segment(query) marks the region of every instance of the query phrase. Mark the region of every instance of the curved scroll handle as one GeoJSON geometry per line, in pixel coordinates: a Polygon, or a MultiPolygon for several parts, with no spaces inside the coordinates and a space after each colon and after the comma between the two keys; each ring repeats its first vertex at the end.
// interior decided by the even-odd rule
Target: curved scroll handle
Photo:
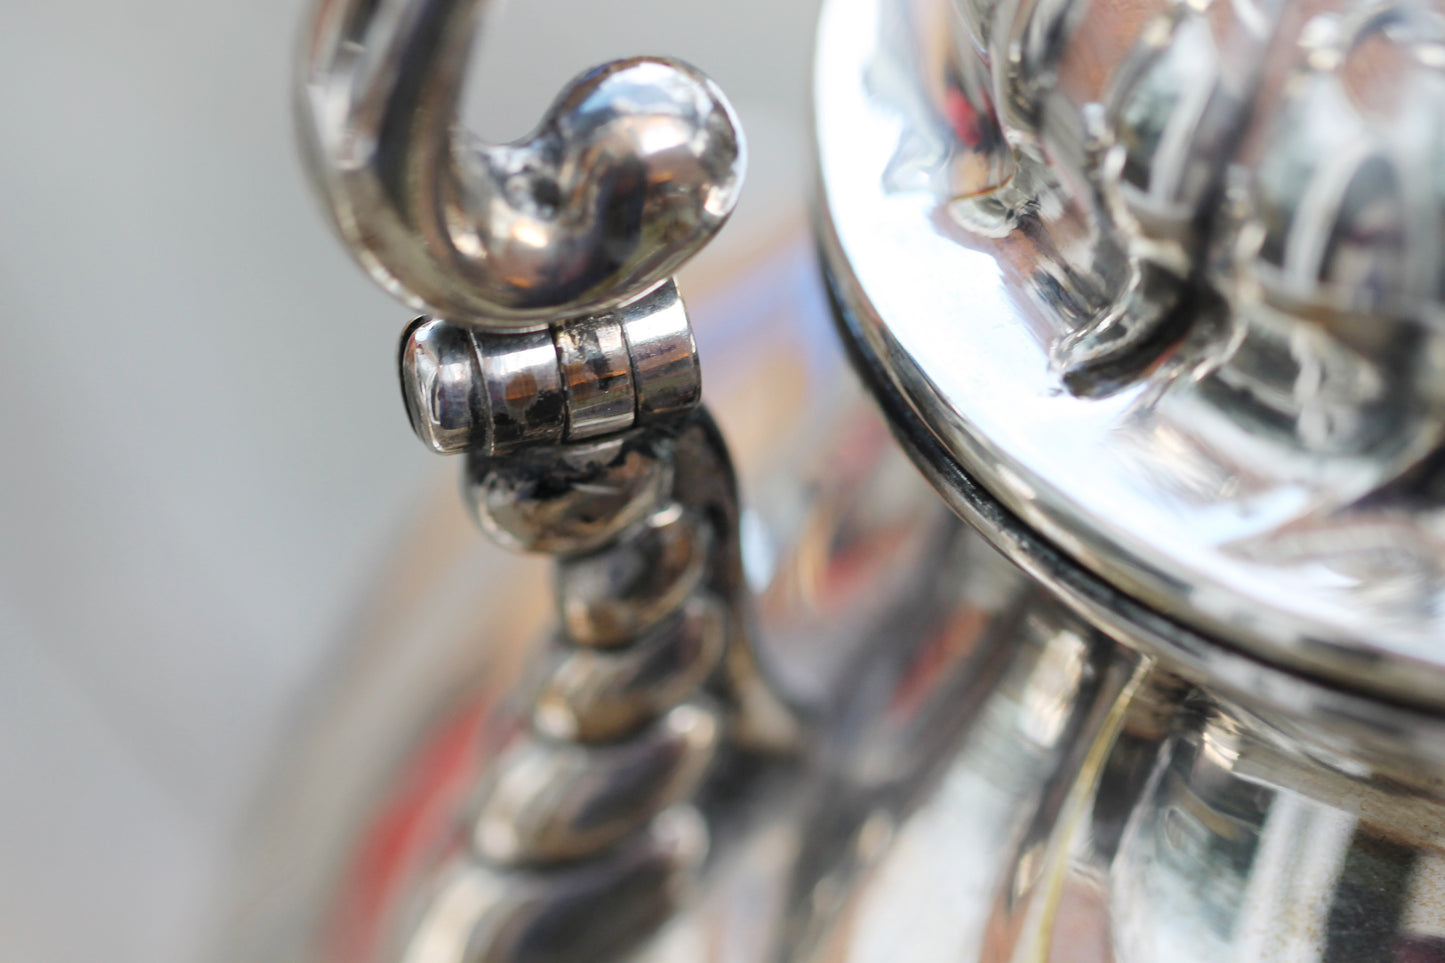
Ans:
{"type": "Polygon", "coordinates": [[[299,120],[310,172],[341,235],[372,279],[413,307],[451,320],[493,328],[534,328],[560,317],[597,311],[622,303],[663,281],[715,234],[735,206],[745,165],[745,147],[732,110],[715,84],[686,64],[656,57],[616,61],[580,75],[560,95],[532,135],[512,144],[486,145],[457,127],[460,94],[478,19],[479,0],[319,0],[302,49],[299,120]]]}

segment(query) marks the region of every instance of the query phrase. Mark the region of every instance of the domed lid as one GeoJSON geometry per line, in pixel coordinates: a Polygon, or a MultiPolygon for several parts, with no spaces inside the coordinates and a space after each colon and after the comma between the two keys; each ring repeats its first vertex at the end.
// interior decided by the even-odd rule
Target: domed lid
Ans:
{"type": "Polygon", "coordinates": [[[1269,662],[1398,700],[1445,706],[1445,223],[1445,24],[1424,3],[1187,2],[1092,3],[1065,0],[828,0],[820,30],[815,92],[824,257],[856,345],[935,437],[939,452],[1078,566],[1167,618],[1269,662]]]}

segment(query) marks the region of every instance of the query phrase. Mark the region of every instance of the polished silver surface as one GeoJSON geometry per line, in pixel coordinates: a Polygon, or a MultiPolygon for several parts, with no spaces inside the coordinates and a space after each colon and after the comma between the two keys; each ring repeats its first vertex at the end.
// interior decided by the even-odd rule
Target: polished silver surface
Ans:
{"type": "Polygon", "coordinates": [[[590,743],[611,741],[629,734],[699,688],[720,663],[727,641],[727,615],[721,603],[705,594],[692,595],[674,615],[623,649],[605,649],[572,645],[558,640],[555,664],[547,666],[546,677],[536,697],[532,721],[538,731],[554,738],[590,743]]]}
{"type": "Polygon", "coordinates": [[[857,858],[834,883],[846,891],[806,958],[917,963],[951,960],[1036,960],[1051,963],[1153,963],[1160,960],[1237,961],[1436,960],[1445,948],[1445,907],[1441,901],[1441,801],[1434,777],[1397,779],[1356,756],[1333,755],[1310,741],[1287,737],[1232,701],[1212,696],[1100,637],[1053,605],[1036,598],[1012,635],[995,673],[978,679],[972,710],[962,722],[940,727],[935,769],[856,824],[857,858]]]}
{"type": "Polygon", "coordinates": [[[611,434],[631,426],[637,404],[636,393],[621,324],[614,320],[604,317],[558,327],[555,339],[558,350],[558,359],[568,397],[568,435],[578,440],[611,434]]]}
{"type": "Polygon", "coordinates": [[[775,720],[748,721],[759,704],[788,715],[745,654],[722,661],[723,649],[749,646],[747,591],[741,577],[737,496],[724,442],[702,411],[695,345],[671,273],[710,239],[732,211],[744,166],[741,138],[726,101],[705,77],[674,61],[616,60],[573,81],[526,143],[489,147],[454,134],[460,85],[479,6],[474,0],[417,0],[377,4],[320,2],[303,52],[300,116],[314,181],[352,254],[386,290],[441,317],[416,320],[403,335],[399,363],[405,407],[417,436],[435,452],[468,452],[463,489],[478,521],[508,546],[554,554],[563,637],[531,654],[533,685],[517,688],[512,701],[533,704],[467,788],[471,826],[452,848],[462,858],[429,865],[413,885],[420,917],[400,940],[402,955],[504,961],[554,958],[564,916],[573,928],[567,959],[607,960],[646,940],[672,902],[657,886],[676,890],[706,844],[667,846],[668,810],[698,796],[715,756],[741,747],[775,720]],[[585,646],[622,651],[591,659],[585,646]]]}
{"type": "MultiPolygon", "coordinates": [[[[472,424],[486,427],[472,434],[467,445],[493,454],[536,445],[556,444],[565,438],[566,391],[556,364],[556,338],[545,331],[524,332],[505,336],[471,330],[477,364],[474,370],[474,396],[483,400],[486,413],[478,412],[472,424]]],[[[414,381],[404,369],[401,378],[404,396],[414,381]]],[[[416,406],[417,399],[406,397],[408,407],[416,406]]],[[[409,358],[406,348],[402,350],[403,365],[409,358]]]]}
{"type": "MultiPolygon", "coordinates": [[[[642,656],[639,648],[584,649],[554,637],[542,660],[533,646],[546,612],[491,647],[436,612],[469,612],[470,624],[496,625],[519,595],[513,585],[476,585],[458,560],[425,568],[425,594],[394,614],[395,639],[365,660],[375,678],[391,678],[415,657],[416,632],[441,632],[472,669],[441,668],[451,685],[415,689],[409,730],[337,845],[341,896],[333,879],[311,925],[333,937],[294,958],[336,961],[560,960],[725,963],[737,961],[1151,963],[1172,959],[1245,963],[1434,962],[1445,947],[1445,901],[1440,900],[1445,722],[1437,715],[1319,683],[1202,638],[1168,651],[1147,637],[1167,623],[1123,597],[1088,593],[1109,587],[1019,526],[1007,559],[948,509],[980,522],[996,541],[1001,509],[936,498],[889,431],[924,465],[950,469],[917,416],[865,398],[827,343],[816,276],[786,282],[770,272],[766,297],[751,291],[715,306],[741,329],[710,371],[750,496],[743,549],[756,617],[749,652],[798,712],[790,754],[735,753],[720,743],[722,766],[694,797],[687,847],[668,834],[676,808],[596,860],[508,871],[455,852],[456,833],[476,830],[475,789],[513,745],[543,746],[544,717],[558,656],[642,656]],[[402,850],[379,869],[365,858],[378,837],[402,850]],[[758,387],[804,389],[785,411],[758,387]],[[460,772],[434,763],[436,747],[459,746],[460,772]]],[[[677,458],[674,497],[718,473],[693,453],[677,458]]],[[[341,728],[311,747],[323,759],[359,731],[341,728]]],[[[384,583],[397,592],[415,561],[404,555],[384,583]]],[[[957,475],[932,481],[947,493],[966,491],[957,475]]],[[[417,533],[418,549],[434,550],[435,533],[417,533]]],[[[334,800],[326,780],[314,773],[310,785],[334,800]]],[[[287,940],[307,932],[288,914],[287,940]]]]}
{"type": "Polygon", "coordinates": [[[940,452],[1055,548],[1130,598],[1199,634],[1339,684],[1424,704],[1445,705],[1445,557],[1436,538],[1442,334],[1440,323],[1441,100],[1440,12],[1428,3],[1296,4],[1124,4],[831,0],[820,25],[816,80],[822,239],[834,288],[859,345],[940,443],[940,452]]]}
{"type": "Polygon", "coordinates": [[[301,138],[326,210],[357,260],[378,283],[413,307],[452,321],[487,328],[539,327],[562,315],[602,310],[628,300],[668,278],[721,228],[736,203],[746,162],[743,141],[731,108],[712,82],[685,64],[656,57],[616,61],[582,74],[561,94],[528,140],[493,146],[457,128],[460,92],[483,4],[477,0],[344,0],[319,4],[302,41],[298,104],[301,138]]]}
{"type": "Polygon", "coordinates": [[[557,554],[577,554],[599,549],[650,514],[672,484],[672,441],[655,433],[638,431],[589,443],[518,452],[505,458],[469,453],[463,480],[463,495],[480,527],[495,540],[513,550],[557,554]]]}
{"type": "Polygon", "coordinates": [[[569,314],[546,330],[498,333],[431,318],[419,318],[404,331],[399,352],[399,371],[406,410],[415,433],[434,452],[449,454],[471,451],[492,455],[613,435],[635,426],[646,427],[684,414],[699,404],[701,389],[700,369],[685,310],[674,282],[670,280],[616,308],[594,314],[569,314]]]}
{"type": "Polygon", "coordinates": [[[682,903],[689,891],[688,880],[700,867],[707,849],[707,829],[694,811],[682,807],[662,813],[643,834],[602,859],[544,876],[519,876],[460,859],[444,868],[409,942],[395,958],[406,963],[543,963],[554,960],[615,958],[634,944],[638,930],[656,928],[682,903]]]}
{"type": "Polygon", "coordinates": [[[626,343],[636,397],[636,421],[641,424],[690,410],[699,403],[702,388],[697,351],[685,306],[674,285],[668,282],[642,298],[620,307],[617,311],[626,343]]]}
{"type": "Polygon", "coordinates": [[[1439,895],[1442,707],[1445,703],[1438,482],[1441,236],[1441,12],[1430,4],[913,3],[831,0],[820,31],[817,85],[823,248],[844,336],[898,437],[946,500],[1051,596],[1028,605],[1001,676],[975,675],[974,712],[905,816],[884,818],[866,857],[840,861],[834,919],[811,925],[810,960],[1246,961],[1437,960],[1445,953],[1445,903],[1439,895]]]}
{"type": "MultiPolygon", "coordinates": [[[[729,301],[716,309],[744,322],[754,335],[729,347],[713,389],[735,414],[754,404],[756,414],[730,424],[730,434],[745,441],[752,479],[772,479],[752,501],[751,548],[714,537],[704,586],[654,631],[689,647],[696,616],[702,660],[720,659],[719,671],[702,687],[685,683],[708,675],[683,657],[641,692],[652,704],[599,741],[543,723],[559,696],[580,707],[592,700],[558,668],[579,657],[600,683],[635,655],[650,659],[655,635],[620,648],[585,649],[557,636],[539,650],[537,633],[549,621],[515,579],[485,581],[426,534],[379,584],[377,638],[356,667],[369,684],[352,679],[335,691],[354,712],[321,712],[325,724],[299,743],[297,777],[275,814],[301,833],[288,864],[332,867],[318,876],[321,916],[306,923],[309,902],[293,877],[262,885],[260,904],[280,913],[281,927],[247,900],[244,931],[226,949],[236,958],[348,960],[555,960],[767,958],[752,951],[788,947],[774,912],[789,883],[783,857],[801,819],[817,812],[816,767],[799,756],[822,748],[805,721],[782,726],[748,675],[765,666],[771,691],[837,722],[851,716],[849,690],[890,701],[870,667],[916,649],[911,640],[948,622],[927,601],[953,584],[942,563],[961,528],[908,465],[857,391],[838,381],[841,359],[832,352],[804,361],[787,315],[742,312],[729,301]],[[702,697],[724,708],[718,744],[721,765],[700,788],[688,847],[670,844],[675,808],[644,821],[645,828],[590,858],[551,865],[483,859],[471,838],[481,830],[504,759],[518,758],[544,775],[532,806],[525,780],[508,794],[513,811],[487,823],[505,857],[530,818],[551,815],[545,837],[560,849],[582,838],[574,834],[638,814],[636,793],[603,814],[585,806],[631,775],[668,762],[664,752],[613,770],[678,706],[702,697]],[[718,629],[731,643],[744,625],[731,605],[713,609],[743,577],[742,554],[748,557],[748,582],[758,594],[745,624],[753,644],[716,651],[718,629]],[[362,791],[340,785],[313,761],[343,758],[364,743],[373,774],[362,791]],[[764,360],[768,378],[810,389],[805,405],[780,413],[756,393],[752,372],[764,360]],[[372,719],[374,685],[403,687],[409,712],[372,719]],[[450,655],[427,672],[417,662],[440,642],[450,655]],[[787,460],[797,471],[777,478],[767,467],[787,460]],[[475,644],[480,627],[489,629],[492,645],[475,644]],[[786,756],[748,747],[789,746],[786,756]],[[323,860],[315,852],[324,842],[336,848],[323,860]],[[554,780],[563,768],[578,782],[554,780]],[[331,815],[316,823],[316,805],[331,815]]],[[[680,433],[671,497],[724,524],[738,508],[711,429],[680,433]]],[[[905,768],[929,754],[908,727],[880,740],[872,757],[905,768]]],[[[460,556],[484,555],[482,540],[457,537],[455,512],[447,512],[434,532],[460,556]]],[[[815,337],[825,332],[810,266],[803,292],[815,337]]],[[[620,689],[616,703],[631,715],[632,695],[620,689]]]]}
{"type": "MultiPolygon", "coordinates": [[[[348,238],[427,304],[439,277],[493,307],[414,326],[402,355],[408,407],[425,442],[469,451],[464,484],[476,516],[510,545],[553,553],[559,627],[509,651],[508,666],[427,705],[405,771],[425,774],[358,822],[354,883],[324,915],[321,958],[354,961],[1020,961],[1100,963],[1429,960],[1445,952],[1441,778],[1445,763],[1441,657],[1404,647],[1392,632],[1412,605],[1370,559],[1349,583],[1320,558],[1245,551],[1236,511],[1276,550],[1369,495],[1412,533],[1430,510],[1434,276],[1434,134],[1432,77],[1443,69],[1433,12],[1409,5],[1327,11],[1290,6],[832,0],[822,28],[818,86],[823,246],[841,329],[885,419],[864,407],[832,357],[806,373],[775,361],[761,332],[746,342],[757,431],[776,430],[775,394],[806,385],[798,405],[817,417],[771,449],[779,464],[744,514],[727,444],[699,399],[694,345],[670,279],[648,272],[706,239],[707,229],[642,235],[634,262],[570,288],[547,271],[502,290],[471,263],[423,264],[373,231],[348,238]],[[1355,155],[1289,151],[1320,135],[1318,98],[1348,88],[1352,108],[1416,118],[1399,137],[1378,117],[1354,131],[1355,155]],[[1405,95],[1372,71],[1379,40],[1424,78],[1405,95]],[[1397,237],[1404,214],[1386,203],[1396,176],[1431,214],[1397,237]],[[929,495],[905,453],[943,496],[929,495]]],[[[368,57],[406,78],[419,51],[465,52],[425,32],[470,21],[446,4],[367,8],[385,29],[350,31],[333,11],[320,16],[322,61],[346,90],[369,90],[368,57]],[[334,63],[333,29],[365,41],[334,63]]],[[[406,155],[453,148],[422,111],[374,129],[406,155]]],[[[381,100],[455,108],[455,78],[441,62],[381,100]]],[[[584,79],[520,155],[587,112],[584,79]]],[[[651,157],[639,141],[633,180],[612,198],[652,203],[651,157]]],[[[608,121],[652,123],[645,89],[608,101],[608,121]]],[[[543,253],[567,255],[568,237],[549,235],[543,253]]],[[[329,194],[344,235],[350,200],[329,194]]],[[[567,198],[577,224],[587,225],[587,199],[567,198]]]]}
{"type": "MultiPolygon", "coordinates": [[[[499,882],[472,893],[472,911],[460,919],[446,908],[452,896],[449,865],[430,865],[411,887],[422,905],[422,919],[403,941],[409,954],[438,940],[440,925],[478,958],[511,961],[531,958],[514,934],[529,927],[532,902],[518,903],[508,891],[518,888],[567,916],[581,878],[603,888],[609,871],[616,887],[642,887],[641,892],[617,893],[610,918],[603,889],[588,891],[597,915],[572,923],[570,959],[608,960],[647,940],[673,903],[690,867],[685,861],[637,882],[628,856],[673,807],[697,803],[720,755],[734,760],[778,747],[758,737],[792,715],[748,656],[750,607],[739,565],[737,501],[726,451],[715,429],[699,411],[664,436],[657,427],[598,442],[535,447],[502,459],[473,453],[466,470],[486,527],[501,530],[504,544],[549,548],[557,558],[556,594],[562,629],[549,645],[534,647],[508,698],[516,716],[462,792],[468,800],[449,815],[465,821],[466,858],[499,882]]],[[[560,936],[539,928],[533,937],[544,945],[560,936]]]]}
{"type": "Polygon", "coordinates": [[[697,589],[704,576],[713,536],[701,517],[675,502],[661,508],[616,542],[599,552],[560,562],[557,581],[558,602],[563,626],[571,640],[583,645],[606,647],[624,643],[649,630],[678,609],[683,600],[697,589]]]}
{"type": "Polygon", "coordinates": [[[694,794],[718,747],[723,723],[715,711],[699,703],[682,703],[666,711],[650,726],[607,746],[559,742],[544,735],[522,737],[502,751],[490,767],[471,833],[473,851],[480,859],[497,866],[552,864],[600,855],[644,828],[665,808],[694,794]]]}

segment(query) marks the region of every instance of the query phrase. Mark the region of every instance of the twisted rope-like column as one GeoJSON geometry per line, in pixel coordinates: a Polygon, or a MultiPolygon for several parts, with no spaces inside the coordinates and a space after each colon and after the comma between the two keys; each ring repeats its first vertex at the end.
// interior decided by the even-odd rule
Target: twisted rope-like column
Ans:
{"type": "Polygon", "coordinates": [[[401,300],[428,312],[404,333],[399,359],[406,409],[418,437],[435,452],[465,453],[464,494],[481,527],[506,547],[555,555],[560,629],[535,656],[525,689],[514,694],[528,725],[490,760],[466,812],[465,844],[435,872],[394,952],[413,963],[545,960],[603,961],[635,944],[674,911],[708,851],[706,823],[696,805],[714,759],[734,744],[777,746],[793,737],[792,717],[755,670],[749,646],[734,477],[721,436],[700,405],[701,381],[692,333],[671,274],[715,234],[732,210],[744,170],[744,146],[731,109],[713,84],[687,65],[650,57],[614,62],[581,75],[561,94],[529,140],[489,145],[457,128],[457,107],[479,8],[478,0],[320,0],[303,48],[298,114],[311,175],[336,230],[371,277],[401,300]]]}

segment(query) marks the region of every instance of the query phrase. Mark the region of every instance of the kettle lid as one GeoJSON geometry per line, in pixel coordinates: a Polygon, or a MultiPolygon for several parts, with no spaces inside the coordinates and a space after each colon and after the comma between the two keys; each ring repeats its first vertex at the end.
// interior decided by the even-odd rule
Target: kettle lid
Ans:
{"type": "Polygon", "coordinates": [[[1003,509],[995,525],[1020,524],[1090,576],[1181,626],[1277,666],[1403,702],[1445,707],[1445,129],[1445,18],[1423,4],[1190,3],[1092,4],[1063,0],[828,0],[821,22],[815,72],[820,244],[848,340],[892,402],[927,429],[933,479],[966,478],[1003,509]]]}

